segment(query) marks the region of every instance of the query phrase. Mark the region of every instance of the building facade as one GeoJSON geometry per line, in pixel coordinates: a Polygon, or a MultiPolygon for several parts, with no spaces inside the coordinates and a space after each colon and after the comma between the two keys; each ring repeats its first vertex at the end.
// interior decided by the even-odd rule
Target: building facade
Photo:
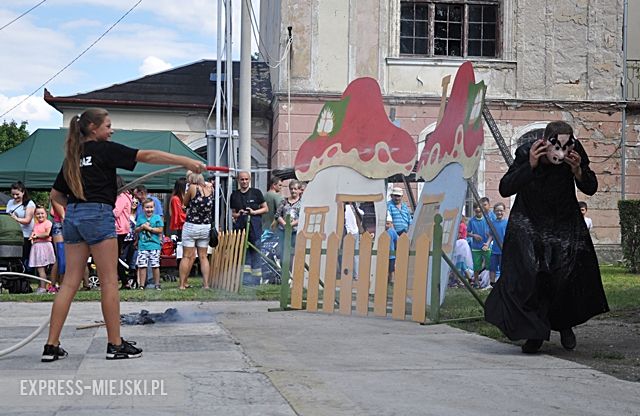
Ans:
{"type": "MultiPolygon", "coordinates": [[[[296,150],[313,129],[319,111],[325,101],[337,98],[351,80],[366,76],[375,78],[380,84],[389,116],[414,137],[419,147],[435,126],[443,90],[442,77],[454,74],[464,60],[473,62],[477,80],[483,80],[487,86],[486,102],[507,144],[513,152],[521,142],[539,136],[548,121],[564,120],[570,123],[587,151],[600,182],[599,192],[591,198],[579,193],[579,199],[587,201],[594,226],[591,235],[605,259],[617,258],[620,239],[617,200],[640,198],[640,171],[637,148],[639,141],[640,117],[627,107],[623,87],[627,57],[623,52],[623,24],[626,2],[619,0],[540,1],[532,0],[414,0],[333,0],[279,1],[262,3],[260,31],[265,50],[261,52],[272,57],[282,57],[290,38],[291,47],[284,64],[270,71],[273,93],[272,167],[292,166],[296,150]]],[[[512,201],[499,197],[498,184],[507,167],[490,132],[486,127],[483,154],[476,180],[479,192],[495,202],[502,201],[509,207],[512,201]]]]}

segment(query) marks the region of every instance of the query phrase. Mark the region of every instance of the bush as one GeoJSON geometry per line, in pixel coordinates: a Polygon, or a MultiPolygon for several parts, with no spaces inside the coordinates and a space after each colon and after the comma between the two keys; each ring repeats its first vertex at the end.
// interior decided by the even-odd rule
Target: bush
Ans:
{"type": "Polygon", "coordinates": [[[625,264],[628,270],[632,273],[638,273],[640,266],[640,200],[619,200],[618,204],[621,232],[621,240],[625,264]]]}

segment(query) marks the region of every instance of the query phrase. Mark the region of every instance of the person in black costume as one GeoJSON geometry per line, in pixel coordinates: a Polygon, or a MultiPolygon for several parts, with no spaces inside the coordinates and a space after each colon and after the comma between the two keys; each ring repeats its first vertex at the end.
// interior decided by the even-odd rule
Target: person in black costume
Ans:
{"type": "Polygon", "coordinates": [[[589,159],[580,142],[575,139],[571,126],[561,121],[548,123],[542,139],[520,146],[516,151],[516,159],[500,182],[499,190],[502,197],[516,196],[510,215],[505,235],[501,268],[503,274],[486,300],[485,319],[496,326],[511,340],[527,339],[521,350],[525,353],[537,353],[544,340],[549,340],[550,330],[560,331],[562,346],[569,351],[576,347],[576,339],[572,328],[609,309],[602,285],[598,262],[591,238],[579,209],[575,187],[587,195],[594,195],[598,185],[596,176],[589,166],[589,159]]]}

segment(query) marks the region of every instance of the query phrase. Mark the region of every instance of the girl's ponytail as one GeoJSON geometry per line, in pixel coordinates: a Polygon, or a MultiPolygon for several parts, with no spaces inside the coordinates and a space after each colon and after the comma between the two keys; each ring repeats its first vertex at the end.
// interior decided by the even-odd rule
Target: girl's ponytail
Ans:
{"type": "Polygon", "coordinates": [[[68,134],[65,141],[65,159],[63,163],[63,175],[71,191],[76,198],[84,200],[85,199],[80,169],[80,160],[83,149],[83,138],[80,127],[81,115],[74,115],[70,122],[68,134]]]}
{"type": "Polygon", "coordinates": [[[89,127],[93,123],[97,128],[103,123],[108,114],[106,110],[99,108],[88,108],[80,115],[74,115],[71,120],[69,126],[69,131],[65,143],[65,159],[63,163],[63,175],[73,195],[78,199],[85,200],[82,178],[80,170],[80,160],[83,154],[85,141],[90,132],[89,127]]]}

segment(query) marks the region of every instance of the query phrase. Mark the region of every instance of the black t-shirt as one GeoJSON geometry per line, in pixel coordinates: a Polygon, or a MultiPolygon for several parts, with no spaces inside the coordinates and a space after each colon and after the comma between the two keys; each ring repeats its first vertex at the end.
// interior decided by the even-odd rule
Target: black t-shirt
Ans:
{"type": "Polygon", "coordinates": [[[138,150],[110,141],[89,141],[84,143],[84,150],[82,154],[80,170],[83,184],[84,193],[86,200],[80,200],[73,195],[64,177],[62,167],[54,183],[53,188],[68,196],[68,203],[95,202],[109,204],[114,206],[117,194],[116,173],[116,167],[132,171],[136,165],[136,158],[138,150]]]}
{"type": "MultiPolygon", "coordinates": [[[[249,188],[244,194],[239,190],[234,191],[231,195],[230,202],[230,208],[237,210],[243,210],[250,207],[253,210],[257,210],[265,201],[264,197],[261,191],[255,188],[249,188]]],[[[261,215],[255,215],[250,217],[251,221],[251,226],[249,230],[249,239],[253,244],[257,244],[262,234],[262,224],[261,215]]],[[[248,216],[247,215],[243,215],[236,219],[233,225],[234,230],[245,229],[248,216]]]]}
{"type": "Polygon", "coordinates": [[[249,188],[247,192],[243,193],[239,190],[232,192],[230,199],[230,208],[238,210],[243,210],[247,208],[251,208],[253,210],[257,210],[265,201],[264,197],[261,191],[255,188],[249,188]]]}

